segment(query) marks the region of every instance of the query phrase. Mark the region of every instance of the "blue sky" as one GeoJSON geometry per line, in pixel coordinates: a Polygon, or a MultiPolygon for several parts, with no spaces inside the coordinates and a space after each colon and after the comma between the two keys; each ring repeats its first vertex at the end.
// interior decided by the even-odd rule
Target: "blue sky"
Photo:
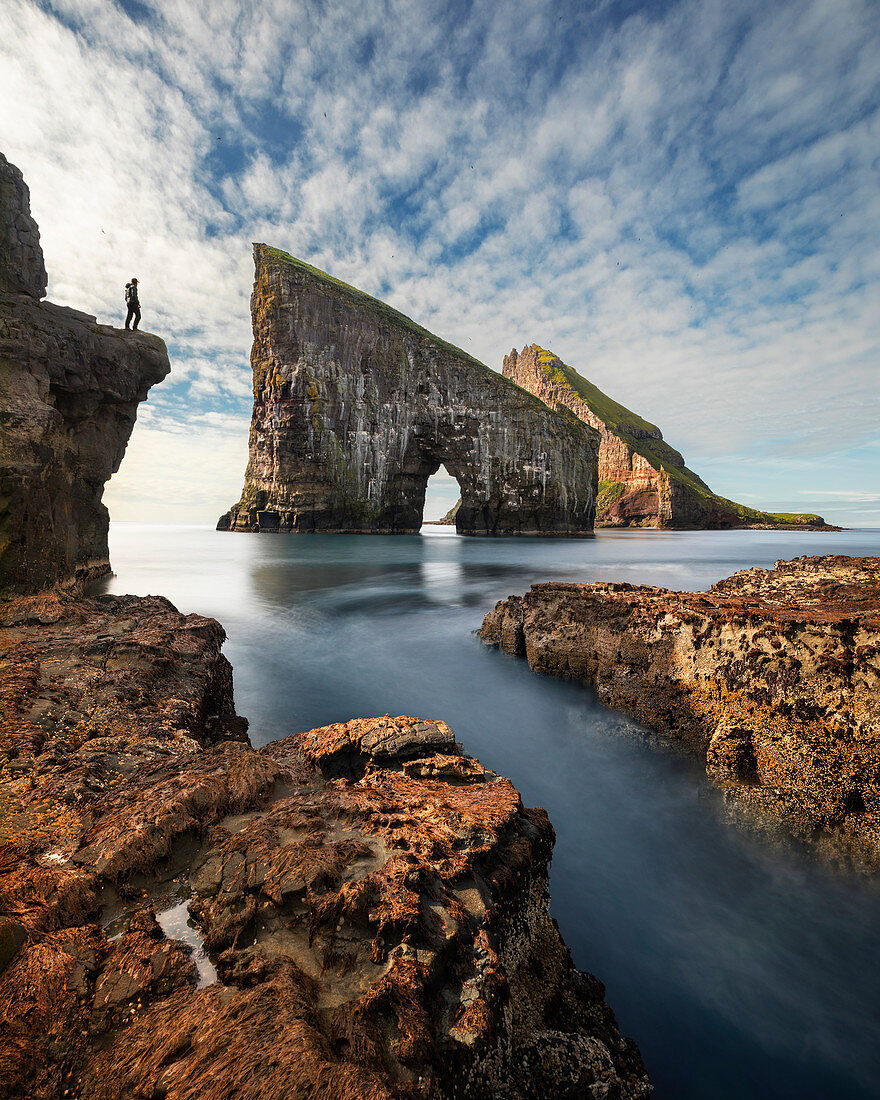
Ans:
{"type": "Polygon", "coordinates": [[[146,328],[165,337],[174,371],[143,408],[127,456],[106,494],[114,518],[213,522],[240,494],[250,405],[251,241],[274,243],[393,304],[496,369],[509,348],[534,341],[550,348],[611,395],[653,421],[717,491],[754,506],[819,512],[849,525],[880,525],[880,189],[877,184],[880,153],[880,6],[868,0],[685,0],[681,2],[472,2],[144,2],[4,0],[0,14],[0,149],[26,173],[46,255],[52,299],[121,323],[123,282],[138,274],[146,328]]]}

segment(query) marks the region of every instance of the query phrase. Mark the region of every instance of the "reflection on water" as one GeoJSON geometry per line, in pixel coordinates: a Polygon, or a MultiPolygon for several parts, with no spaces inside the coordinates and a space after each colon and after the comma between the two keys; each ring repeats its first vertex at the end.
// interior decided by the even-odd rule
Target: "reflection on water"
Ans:
{"type": "Polygon", "coordinates": [[[527,804],[546,806],[558,834],[551,882],[555,915],[578,964],[601,975],[623,1030],[638,1040],[661,1098],[864,1098],[880,1096],[880,889],[875,882],[829,871],[794,849],[776,848],[726,822],[722,803],[693,760],[656,747],[636,725],[600,707],[590,689],[534,675],[524,663],[482,647],[472,634],[495,601],[544,579],[622,580],[696,590],[743,568],[810,553],[879,553],[880,532],[601,532],[592,540],[461,539],[444,528],[426,528],[424,537],[243,535],[205,529],[116,525],[111,528],[112,592],[163,593],[183,610],[217,616],[230,635],[225,651],[235,667],[236,703],[257,743],[322,724],[364,715],[402,713],[447,720],[468,749],[518,785],[527,804]]]}
{"type": "Polygon", "coordinates": [[[198,970],[197,988],[204,988],[217,982],[218,978],[216,968],[207,955],[202,938],[190,917],[190,908],[191,898],[187,897],[176,901],[169,908],[156,912],[157,920],[167,938],[182,941],[192,948],[192,959],[198,970]]]}

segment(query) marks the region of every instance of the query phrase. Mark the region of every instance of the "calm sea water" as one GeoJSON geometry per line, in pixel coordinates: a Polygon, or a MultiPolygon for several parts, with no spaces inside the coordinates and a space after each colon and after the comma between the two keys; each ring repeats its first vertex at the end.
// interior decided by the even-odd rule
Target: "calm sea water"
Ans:
{"type": "Polygon", "coordinates": [[[482,647],[473,633],[495,601],[543,579],[618,580],[697,590],[741,568],[812,553],[880,554],[880,531],[830,533],[605,531],[586,541],[463,539],[436,527],[412,537],[227,534],[206,528],[117,525],[111,527],[111,556],[117,576],[103,585],[106,591],[165,594],[182,610],[216,616],[227,628],[238,711],[249,718],[255,744],[338,720],[387,713],[445,719],[470,752],[517,784],[526,804],[546,806],[558,835],[552,870],[553,910],[578,965],[601,976],[623,1031],[638,1040],[659,1098],[836,1098],[880,1097],[880,882],[823,868],[797,849],[780,849],[725,820],[717,795],[693,760],[654,746],[638,726],[600,707],[589,688],[534,675],[525,663],[482,647]]]}

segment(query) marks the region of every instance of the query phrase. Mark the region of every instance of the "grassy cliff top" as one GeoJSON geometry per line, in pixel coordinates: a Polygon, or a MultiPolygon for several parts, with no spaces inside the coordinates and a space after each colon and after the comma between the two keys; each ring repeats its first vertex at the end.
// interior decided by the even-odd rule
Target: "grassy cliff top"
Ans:
{"type": "Polygon", "coordinates": [[[306,275],[332,296],[344,298],[354,306],[405,330],[458,360],[467,369],[482,372],[494,383],[507,388],[542,411],[563,419],[572,427],[589,432],[595,431],[567,409],[552,409],[532,393],[475,358],[460,348],[440,338],[388,304],[301,260],[278,248],[261,243],[253,243],[255,264],[270,262],[284,265],[306,275]]]}
{"type": "Polygon", "coordinates": [[[472,366],[489,372],[490,368],[460,348],[440,338],[388,304],[277,248],[263,244],[254,244],[255,261],[259,250],[266,259],[291,267],[309,276],[337,296],[348,299],[355,306],[391,322],[424,339],[472,366]]]}
{"type": "Polygon", "coordinates": [[[658,471],[662,470],[672,479],[698,497],[728,509],[745,521],[754,523],[803,525],[824,523],[823,518],[815,514],[773,513],[763,512],[724,498],[713,492],[694,471],[679,463],[677,454],[662,438],[662,434],[656,426],[609,397],[571,367],[562,362],[553,352],[534,345],[538,352],[538,361],[547,377],[559,386],[580,397],[595,415],[604,422],[610,432],[620,438],[635,452],[641,455],[658,471]],[[633,428],[652,433],[649,437],[632,435],[633,428]]]}
{"type": "Polygon", "coordinates": [[[633,427],[652,434],[661,435],[659,428],[605,394],[552,352],[534,344],[538,351],[538,360],[547,376],[556,384],[580,397],[596,416],[604,422],[613,433],[630,435],[633,427]]]}

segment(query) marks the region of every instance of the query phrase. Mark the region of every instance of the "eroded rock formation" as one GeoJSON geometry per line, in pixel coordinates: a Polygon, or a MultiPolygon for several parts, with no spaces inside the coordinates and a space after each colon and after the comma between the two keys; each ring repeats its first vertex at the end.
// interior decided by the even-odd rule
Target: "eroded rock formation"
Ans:
{"type": "Polygon", "coordinates": [[[220,654],[223,631],[212,620],[180,615],[161,597],[75,600],[52,594],[8,602],[0,629],[5,844],[0,849],[0,1093],[11,1098],[109,1100],[128,1095],[192,1100],[206,1096],[380,1098],[647,1096],[649,1090],[637,1049],[621,1038],[598,981],[575,970],[548,911],[547,870],[554,834],[543,810],[525,810],[513,785],[465,755],[446,724],[406,718],[359,720],[289,737],[254,752],[232,707],[230,668],[220,654]],[[197,924],[196,951],[182,941],[187,915],[197,924]]]}
{"type": "Polygon", "coordinates": [[[81,589],[86,581],[109,571],[108,515],[102,499],[104,485],[119,466],[136,418],[137,406],[170,369],[165,345],[158,337],[100,326],[93,316],[38,300],[46,293],[46,277],[37,225],[30,216],[28,190],[18,170],[0,155],[0,430],[0,592],[35,592],[58,585],[81,589]]]}
{"type": "Polygon", "coordinates": [[[42,289],[35,225],[25,219],[27,194],[20,177],[3,162],[3,201],[18,195],[19,216],[4,219],[6,256],[18,257],[18,283],[4,285],[2,318],[9,514],[16,525],[5,551],[7,585],[23,592],[0,603],[0,1095],[14,1100],[116,1100],[120,1097],[184,1100],[215,1096],[389,1100],[402,1097],[538,1100],[538,1096],[643,1098],[650,1092],[637,1048],[621,1037],[598,980],[576,971],[548,911],[547,874],[554,834],[543,810],[525,810],[514,787],[464,753],[445,724],[407,718],[362,720],[295,735],[255,752],[232,702],[232,670],[221,653],[224,631],[213,619],[181,614],[163,597],[77,596],[82,581],[106,568],[106,516],[99,501],[102,485],[121,457],[139,397],[168,370],[161,340],[112,333],[79,314],[37,302],[42,289]]]}
{"type": "Polygon", "coordinates": [[[254,245],[256,275],[252,300],[254,401],[249,460],[242,497],[217,525],[222,529],[414,533],[421,525],[427,479],[443,464],[463,489],[455,525],[462,534],[582,534],[592,530],[595,502],[597,434],[566,410],[554,412],[529,394],[384,304],[273,248],[254,245]]]}
{"type": "Polygon", "coordinates": [[[537,584],[524,596],[501,601],[485,619],[480,633],[484,641],[527,659],[534,670],[593,683],[602,702],[687,745],[705,757],[708,776],[742,806],[783,821],[796,834],[838,855],[875,867],[880,866],[880,559],[827,556],[779,562],[773,570],[753,569],[740,572],[699,594],[622,584],[537,584]]]}
{"type": "Polygon", "coordinates": [[[696,473],[686,467],[683,456],[665,442],[660,429],[607,396],[551,352],[533,344],[504,356],[503,375],[533,393],[552,408],[566,408],[600,433],[596,526],[651,526],[681,528],[709,528],[754,526],[787,527],[826,527],[821,516],[809,514],[772,514],[758,511],[717,496],[696,473]]]}

